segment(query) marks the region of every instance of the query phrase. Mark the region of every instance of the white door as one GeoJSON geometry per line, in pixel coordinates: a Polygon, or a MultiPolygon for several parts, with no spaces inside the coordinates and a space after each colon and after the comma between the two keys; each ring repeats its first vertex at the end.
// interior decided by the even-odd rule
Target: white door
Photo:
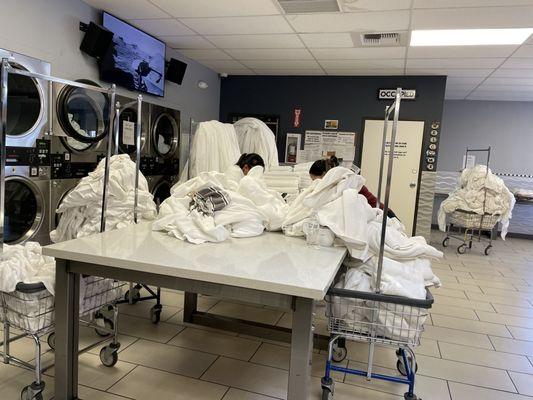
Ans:
{"type": "MultiPolygon", "coordinates": [[[[395,213],[405,226],[408,234],[412,234],[414,225],[420,162],[424,129],[424,122],[418,121],[399,121],[397,131],[391,188],[390,207],[395,213]]],[[[377,196],[378,191],[379,173],[384,122],[383,120],[366,120],[364,128],[361,173],[366,179],[366,187],[377,196]]],[[[392,131],[392,120],[388,124],[387,150],[385,154],[385,161],[383,175],[382,197],[381,201],[384,202],[390,140],[392,131]]]]}

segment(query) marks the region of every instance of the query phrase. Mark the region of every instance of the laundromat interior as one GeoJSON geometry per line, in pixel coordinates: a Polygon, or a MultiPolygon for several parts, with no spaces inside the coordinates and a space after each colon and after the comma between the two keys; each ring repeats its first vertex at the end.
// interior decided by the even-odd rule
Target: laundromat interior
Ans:
{"type": "Polygon", "coordinates": [[[494,400],[533,400],[533,0],[1,0],[0,5],[0,400],[494,400]]]}

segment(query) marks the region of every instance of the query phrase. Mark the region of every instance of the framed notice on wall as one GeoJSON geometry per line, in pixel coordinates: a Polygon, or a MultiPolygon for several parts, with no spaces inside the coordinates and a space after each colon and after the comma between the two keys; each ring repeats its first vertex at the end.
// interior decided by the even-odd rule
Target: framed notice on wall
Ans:
{"type": "Polygon", "coordinates": [[[305,131],[304,148],[300,153],[299,162],[312,162],[318,159],[326,157],[334,156],[342,160],[344,165],[351,165],[354,159],[355,153],[355,146],[356,132],[314,131],[305,131]]]}

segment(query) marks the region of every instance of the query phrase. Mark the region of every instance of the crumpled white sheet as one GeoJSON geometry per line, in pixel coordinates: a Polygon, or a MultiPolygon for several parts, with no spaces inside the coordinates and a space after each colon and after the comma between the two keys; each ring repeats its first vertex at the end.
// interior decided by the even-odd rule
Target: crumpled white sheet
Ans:
{"type": "Polygon", "coordinates": [[[241,153],[254,153],[258,154],[263,158],[267,172],[272,167],[276,167],[279,165],[277,148],[274,134],[268,126],[262,121],[255,118],[247,117],[239,120],[233,124],[235,129],[240,150],[241,153]]]}
{"type": "Polygon", "coordinates": [[[193,138],[189,158],[180,177],[180,183],[186,182],[189,179],[197,176],[203,172],[225,172],[229,167],[237,162],[241,154],[234,126],[231,124],[225,124],[215,120],[200,123],[193,138]]]}
{"type": "Polygon", "coordinates": [[[0,255],[0,292],[13,292],[19,282],[28,283],[35,283],[42,282],[50,293],[54,295],[55,281],[55,262],[54,258],[42,255],[42,249],[39,243],[35,242],[27,242],[22,245],[10,245],[4,244],[3,252],[0,255]]]}
{"type": "Polygon", "coordinates": [[[171,189],[171,196],[161,204],[159,217],[153,224],[153,230],[165,231],[179,239],[198,244],[206,242],[220,242],[232,237],[250,237],[259,235],[265,230],[279,230],[284,216],[288,207],[280,195],[276,192],[267,188],[262,178],[263,172],[263,167],[253,167],[246,177],[237,166],[231,166],[226,173],[206,172],[184,183],[179,183],[171,189]],[[207,186],[214,186],[224,190],[230,198],[230,203],[223,209],[215,212],[213,216],[206,216],[193,211],[189,211],[190,193],[207,186]]]}
{"type": "MultiPolygon", "coordinates": [[[[103,182],[105,170],[105,159],[102,159],[95,170],[81,180],[76,187],[63,200],[56,212],[62,214],[57,228],[49,234],[54,243],[99,233],[100,227],[103,186],[103,182]]],[[[111,156],[109,164],[109,174],[108,199],[106,213],[106,230],[119,229],[133,223],[133,211],[135,191],[135,176],[136,166],[127,154],[111,156]]],[[[148,183],[141,172],[139,176],[138,201],[138,215],[140,220],[152,220],[157,216],[156,206],[148,189],[148,183]]]]}
{"type": "Polygon", "coordinates": [[[474,212],[481,215],[485,212],[491,215],[500,215],[500,221],[502,225],[501,237],[505,240],[509,225],[509,221],[512,217],[512,211],[516,201],[514,196],[505,185],[502,179],[492,173],[489,168],[487,173],[487,167],[483,165],[477,165],[472,168],[464,169],[459,180],[460,187],[449,194],[448,198],[441,203],[438,215],[439,230],[446,231],[446,214],[459,210],[474,212]],[[483,205],[486,191],[486,196],[485,209],[483,205]]]}

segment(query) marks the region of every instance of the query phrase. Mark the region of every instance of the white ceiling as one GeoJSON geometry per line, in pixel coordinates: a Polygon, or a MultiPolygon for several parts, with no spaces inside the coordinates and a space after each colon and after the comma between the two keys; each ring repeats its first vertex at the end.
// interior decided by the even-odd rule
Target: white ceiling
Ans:
{"type": "Polygon", "coordinates": [[[373,31],[410,31],[414,29],[505,28],[533,28],[533,0],[338,0],[341,13],[285,14],[276,0],[84,0],[98,9],[103,9],[162,39],[171,47],[220,73],[258,75],[448,75],[446,99],[533,101],[533,38],[520,46],[414,47],[365,48],[355,47],[350,33],[373,31]]]}

